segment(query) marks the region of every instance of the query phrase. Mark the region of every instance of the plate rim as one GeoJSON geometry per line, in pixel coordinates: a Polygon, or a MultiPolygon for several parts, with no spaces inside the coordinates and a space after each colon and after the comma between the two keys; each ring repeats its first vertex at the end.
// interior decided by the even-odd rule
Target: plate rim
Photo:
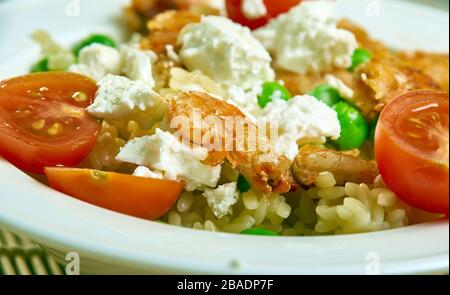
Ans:
{"type": "MultiPolygon", "coordinates": [[[[240,269],[229,268],[229,265],[214,263],[206,263],[188,259],[181,263],[179,259],[174,258],[170,259],[165,256],[139,256],[131,249],[123,250],[117,245],[110,246],[102,249],[105,245],[95,241],[81,238],[71,231],[63,234],[55,228],[48,228],[41,224],[31,222],[19,215],[13,215],[14,210],[9,213],[3,210],[8,207],[0,203],[0,225],[24,234],[46,245],[50,244],[58,249],[66,249],[77,248],[82,255],[103,261],[111,259],[120,266],[131,262],[135,267],[145,269],[159,267],[172,273],[185,272],[189,273],[242,274],[269,273],[273,270],[280,274],[280,267],[260,269],[246,266],[240,269]],[[187,263],[191,267],[186,267],[187,263]]],[[[449,265],[448,242],[447,247],[443,247],[442,252],[431,255],[420,255],[414,260],[402,260],[389,262],[387,273],[407,273],[411,274],[420,273],[426,273],[438,271],[448,271],[449,265]]],[[[434,230],[447,233],[447,243],[448,239],[449,224],[447,220],[416,225],[398,229],[352,235],[317,237],[277,237],[272,239],[281,239],[287,243],[290,239],[311,241],[316,240],[338,241],[353,236],[357,240],[369,237],[376,239],[383,234],[404,234],[417,229],[427,231],[430,227],[434,230]]],[[[96,211],[105,218],[133,221],[140,224],[145,221],[93,206],[71,198],[64,197],[65,201],[61,201],[81,210],[96,211]]],[[[201,238],[207,240],[212,233],[181,228],[165,225],[158,225],[150,221],[154,225],[149,228],[169,229],[174,234],[205,236],[201,238]]],[[[220,233],[214,233],[218,239],[225,241],[231,239],[238,241],[258,244],[272,238],[264,237],[240,236],[232,234],[220,233]]],[[[28,177],[24,173],[0,158],[0,172],[10,173],[11,176],[17,175],[18,178],[28,177]]],[[[347,267],[348,273],[360,273],[358,264],[350,264],[346,266],[332,266],[333,273],[340,269],[347,267]]],[[[5,6],[24,5],[27,0],[0,2],[0,13],[5,6]]],[[[8,182],[0,178],[0,200],[7,194],[8,182]]],[[[286,268],[286,273],[294,274],[299,273],[306,274],[304,269],[286,268]]],[[[49,188],[46,188],[48,195],[63,195],[49,188]]],[[[320,269],[323,273],[327,273],[327,266],[323,265],[320,269]]],[[[56,0],[46,0],[42,3],[48,3],[56,0]]],[[[409,5],[423,5],[414,3],[409,5]]],[[[64,221],[65,216],[60,222],[64,221]]]]}

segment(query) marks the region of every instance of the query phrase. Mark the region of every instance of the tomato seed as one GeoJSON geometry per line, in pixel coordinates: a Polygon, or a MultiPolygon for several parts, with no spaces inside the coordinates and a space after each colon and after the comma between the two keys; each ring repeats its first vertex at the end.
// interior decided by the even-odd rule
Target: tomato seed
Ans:
{"type": "Polygon", "coordinates": [[[76,102],[83,102],[87,100],[88,98],[86,93],[80,91],[78,91],[76,92],[72,95],[72,97],[76,102]]]}
{"type": "Polygon", "coordinates": [[[414,138],[418,139],[422,137],[422,136],[416,133],[410,132],[406,132],[407,135],[413,138],[414,138]]]}
{"type": "Polygon", "coordinates": [[[45,126],[45,120],[43,119],[39,119],[41,120],[38,120],[32,123],[32,128],[36,130],[40,130],[44,128],[45,126]]]}
{"type": "Polygon", "coordinates": [[[416,124],[416,127],[421,128],[419,127],[424,127],[427,125],[419,119],[417,118],[409,118],[408,120],[411,122],[416,124]]]}
{"type": "Polygon", "coordinates": [[[108,178],[108,174],[105,172],[97,170],[92,170],[90,171],[91,177],[95,180],[100,181],[104,181],[108,178]]]}
{"type": "Polygon", "coordinates": [[[49,135],[53,136],[57,135],[61,132],[62,128],[62,127],[60,123],[54,123],[47,131],[49,135]]]}

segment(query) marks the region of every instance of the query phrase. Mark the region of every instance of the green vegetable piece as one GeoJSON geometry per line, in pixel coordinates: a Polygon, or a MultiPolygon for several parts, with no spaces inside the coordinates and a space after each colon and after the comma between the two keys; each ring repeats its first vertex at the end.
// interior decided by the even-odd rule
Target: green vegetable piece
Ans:
{"type": "Polygon", "coordinates": [[[371,52],[367,50],[360,48],[359,48],[355,50],[352,56],[352,64],[350,68],[348,70],[352,72],[360,65],[368,62],[371,60],[372,56],[371,52]]]}
{"type": "Polygon", "coordinates": [[[237,181],[237,186],[238,190],[242,193],[248,192],[249,191],[251,187],[247,180],[246,180],[244,176],[240,175],[239,174],[237,181]]]}
{"type": "Polygon", "coordinates": [[[292,96],[286,88],[277,82],[267,82],[263,84],[262,94],[258,95],[258,102],[262,109],[276,97],[280,99],[286,100],[286,101],[290,99],[292,96]]]}
{"type": "Polygon", "coordinates": [[[369,127],[369,140],[372,142],[374,142],[374,138],[376,129],[380,115],[380,113],[378,113],[374,119],[372,121],[369,127]]]}
{"type": "Polygon", "coordinates": [[[31,67],[30,72],[33,73],[41,72],[45,72],[49,71],[48,66],[48,57],[43,57],[31,67]]]}
{"type": "Polygon", "coordinates": [[[366,121],[359,110],[347,103],[342,101],[333,106],[333,108],[337,113],[338,117],[341,127],[341,133],[339,139],[335,141],[336,145],[341,150],[349,150],[353,149],[358,148],[363,144],[366,139],[368,135],[368,125],[366,121]]]}
{"type": "Polygon", "coordinates": [[[338,102],[342,101],[342,99],[337,89],[331,86],[327,85],[317,85],[309,94],[315,97],[320,101],[321,101],[331,107],[338,103],[338,102]]]}
{"type": "Polygon", "coordinates": [[[111,38],[105,35],[98,34],[94,34],[87,37],[79,42],[73,47],[73,51],[76,56],[78,56],[81,50],[85,47],[95,43],[100,44],[107,46],[114,47],[112,48],[117,48],[115,41],[111,38]]]}
{"type": "Polygon", "coordinates": [[[251,235],[255,235],[272,236],[277,236],[279,235],[275,232],[270,230],[259,228],[252,228],[241,231],[241,234],[251,235]]]}

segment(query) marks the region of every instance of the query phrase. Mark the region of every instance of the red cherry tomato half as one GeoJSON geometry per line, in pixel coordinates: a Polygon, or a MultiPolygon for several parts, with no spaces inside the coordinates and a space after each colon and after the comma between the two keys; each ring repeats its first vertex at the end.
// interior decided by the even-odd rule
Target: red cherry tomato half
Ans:
{"type": "Polygon", "coordinates": [[[244,14],[242,10],[242,6],[243,0],[226,0],[226,7],[227,13],[229,18],[236,22],[248,27],[253,30],[258,28],[267,24],[270,19],[275,17],[290,10],[294,6],[298,5],[302,0],[284,0],[280,1],[270,0],[264,0],[264,3],[268,12],[265,16],[255,19],[248,19],[244,14]]]}
{"type": "Polygon", "coordinates": [[[429,90],[420,90],[410,92],[395,99],[388,104],[381,114],[375,133],[375,155],[381,175],[387,186],[395,192],[399,198],[417,208],[435,213],[442,213],[448,215],[449,201],[449,115],[448,94],[429,90]]]}
{"type": "Polygon", "coordinates": [[[79,74],[56,72],[48,72],[27,75],[0,82],[0,155],[18,167],[28,172],[42,173],[45,166],[75,166],[85,158],[93,147],[100,129],[100,125],[95,118],[86,113],[85,108],[92,103],[97,89],[96,84],[93,80],[79,74]]]}

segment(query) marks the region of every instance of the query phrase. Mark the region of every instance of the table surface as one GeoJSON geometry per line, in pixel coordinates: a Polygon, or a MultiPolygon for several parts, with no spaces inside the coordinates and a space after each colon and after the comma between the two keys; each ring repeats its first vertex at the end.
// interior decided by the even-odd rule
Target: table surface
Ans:
{"type": "Polygon", "coordinates": [[[45,275],[49,274],[60,275],[64,273],[63,267],[59,265],[52,257],[48,256],[42,248],[27,238],[13,234],[5,230],[0,229],[0,275],[45,275]]]}
{"type": "MultiPolygon", "coordinates": [[[[0,275],[12,275],[17,274],[21,275],[40,274],[40,275],[53,274],[57,275],[64,274],[64,269],[52,257],[48,256],[42,248],[27,238],[13,234],[5,230],[0,229],[0,275]]],[[[445,0],[402,0],[406,2],[414,2],[428,5],[448,11],[449,9],[449,1],[445,0]]],[[[0,0],[0,3],[6,1],[13,1],[11,0],[0,0]]],[[[373,0],[376,1],[390,1],[388,0],[373,0]]]]}

